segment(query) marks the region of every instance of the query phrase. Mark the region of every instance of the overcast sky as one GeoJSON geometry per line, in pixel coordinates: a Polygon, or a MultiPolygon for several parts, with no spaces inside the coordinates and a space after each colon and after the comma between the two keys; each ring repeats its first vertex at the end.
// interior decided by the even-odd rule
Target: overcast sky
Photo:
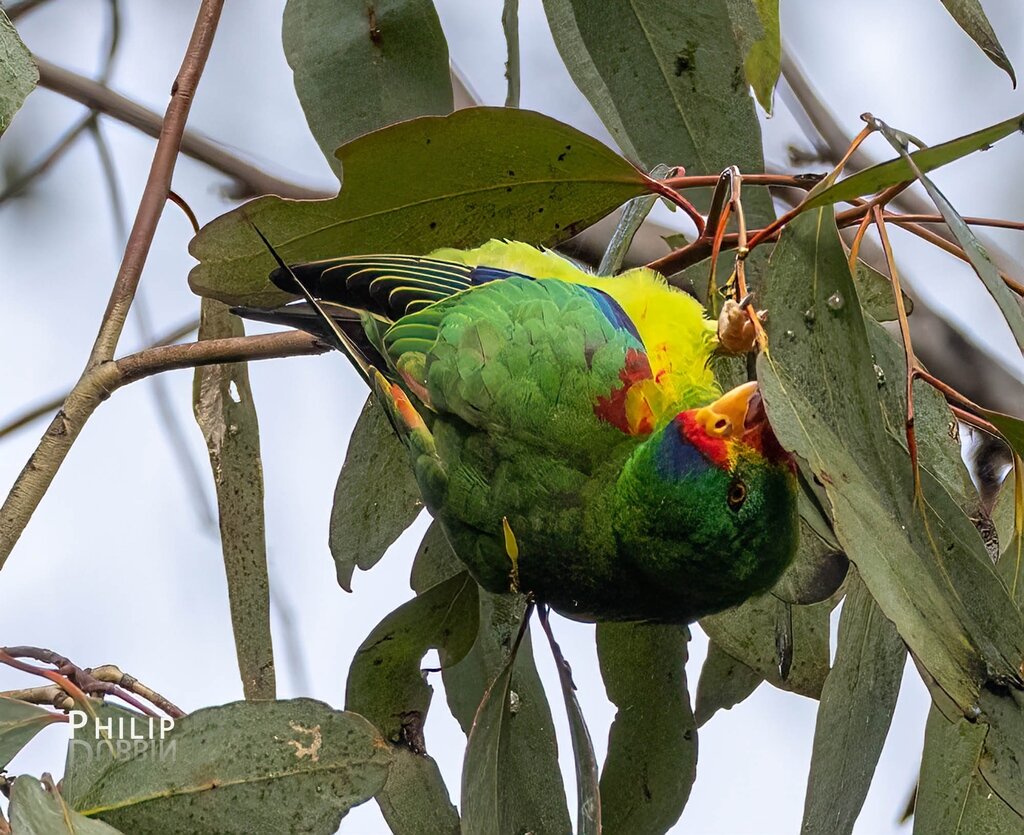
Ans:
{"type": "MultiPolygon", "coordinates": [[[[115,663],[189,710],[240,698],[218,537],[201,520],[154,406],[151,381],[121,389],[89,422],[0,577],[0,643],[49,646],[85,666],[115,663]]],[[[275,598],[290,615],[301,654],[292,655],[278,616],[275,631],[280,696],[311,695],[341,707],[346,669],[357,646],[378,620],[410,596],[408,570],[425,518],[400,539],[374,571],[356,576],[352,596],[338,588],[326,539],[332,492],[348,438],[365,393],[342,357],[330,356],[255,363],[250,372],[260,418],[267,497],[267,533],[275,598]]],[[[783,33],[806,70],[852,135],[865,109],[934,143],[1023,111],[1021,94],[954,25],[937,0],[862,0],[858,4],[783,0],[783,33]]],[[[0,284],[6,319],[0,335],[0,420],[70,384],[81,370],[121,258],[94,147],[83,141],[26,197],[0,207],[0,284]]],[[[801,818],[816,703],[763,685],[750,699],[701,728],[698,779],[677,833],[796,832],[801,818]]],[[[304,122],[280,44],[281,0],[228,3],[189,124],[280,174],[327,187],[333,179],[304,122]]],[[[111,86],[161,112],[191,29],[195,4],[134,0],[124,5],[124,43],[111,86]]],[[[914,289],[952,315],[1024,377],[1024,362],[1012,359],[1010,335],[967,268],[898,234],[897,247],[914,289]]],[[[890,736],[858,827],[860,833],[892,833],[916,777],[928,696],[910,668],[890,736]]],[[[538,0],[522,0],[523,103],[611,141],[560,65],[538,0]]],[[[500,0],[438,0],[454,60],[486,104],[504,101],[500,0]]],[[[935,176],[962,213],[1021,218],[1021,139],[1012,138],[935,176]]],[[[28,46],[48,59],[83,72],[94,73],[103,47],[105,0],[57,0],[19,22],[28,46]]],[[[186,286],[190,228],[173,206],[164,215],[143,277],[142,298],[159,333],[195,315],[199,303],[186,286]]],[[[0,173],[31,160],[79,114],[80,108],[42,89],[33,94],[0,145],[0,173]]],[[[599,759],[603,759],[612,712],[598,674],[592,627],[555,619],[556,632],[574,672],[599,759]]],[[[105,121],[130,213],[142,192],[154,142],[128,128],[105,121]]],[[[445,708],[439,676],[431,676],[436,695],[427,727],[427,745],[457,795],[464,738],[445,708]]],[[[182,157],[173,184],[205,222],[232,207],[220,194],[223,177],[182,157]]],[[[173,372],[164,380],[211,499],[205,448],[191,415],[191,373],[173,372]]],[[[10,772],[62,772],[65,728],[45,730],[14,762],[10,772]]],[[[1011,0],[986,0],[986,8],[1010,58],[1024,73],[1023,10],[1011,0]]],[[[0,486],[5,492],[33,449],[43,426],[38,425],[0,441],[0,486]]],[[[767,160],[782,165],[787,144],[807,144],[777,97],[779,114],[765,124],[767,160]]],[[[538,643],[537,656],[559,726],[561,751],[571,751],[553,665],[538,643]]],[[[342,832],[387,832],[374,802],[352,811],[342,832]]],[[[696,628],[688,668],[692,693],[707,646],[696,628]]],[[[0,667],[0,690],[31,682],[0,667]]],[[[141,344],[136,318],[125,333],[124,351],[141,344]]],[[[1020,257],[1021,241],[1008,232],[998,242],[1020,257]]],[[[564,761],[568,796],[574,798],[571,761],[564,761]]]]}

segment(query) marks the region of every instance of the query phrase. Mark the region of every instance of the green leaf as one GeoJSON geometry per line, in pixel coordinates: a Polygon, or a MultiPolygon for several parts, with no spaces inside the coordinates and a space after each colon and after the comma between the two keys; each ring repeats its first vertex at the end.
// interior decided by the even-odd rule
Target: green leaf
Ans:
{"type": "Polygon", "coordinates": [[[317,201],[298,201],[269,196],[258,198],[208,224],[190,243],[190,253],[200,261],[188,278],[194,292],[236,304],[273,306],[291,298],[270,283],[268,277],[276,263],[252,228],[254,222],[288,262],[374,252],[422,254],[443,246],[460,247],[478,245],[495,236],[550,246],[565,240],[630,199],[646,192],[643,174],[603,144],[569,126],[534,112],[504,108],[467,108],[446,117],[424,117],[391,126],[344,144],[337,153],[345,168],[345,185],[338,197],[317,201]]]}
{"type": "Polygon", "coordinates": [[[1021,830],[1021,820],[1014,812],[986,783],[977,770],[988,728],[984,723],[973,723],[961,718],[949,722],[934,705],[929,713],[925,734],[925,744],[915,808],[914,835],[931,835],[936,832],[951,835],[1000,835],[1021,830]]]}
{"type": "Polygon", "coordinates": [[[442,671],[449,707],[469,738],[463,769],[461,800],[464,831],[480,835],[504,835],[511,832],[566,833],[571,831],[551,712],[535,666],[527,630],[512,664],[511,651],[525,610],[525,600],[520,596],[491,594],[481,591],[480,629],[476,645],[463,661],[442,671]]]}
{"type": "Polygon", "coordinates": [[[983,676],[1010,684],[1019,681],[1018,661],[1024,656],[1024,621],[993,568],[978,532],[959,505],[925,467],[920,468],[925,501],[915,503],[911,469],[905,449],[889,430],[880,402],[879,381],[863,316],[831,212],[820,210],[802,215],[788,225],[773,253],[769,280],[760,300],[773,313],[769,328],[769,353],[758,358],[759,377],[769,418],[781,444],[805,460],[824,489],[839,542],[880,607],[927,670],[965,712],[975,703],[983,676]]]}
{"type": "MultiPolygon", "coordinates": [[[[866,314],[878,321],[893,321],[897,319],[897,313],[892,284],[890,279],[858,258],[854,279],[862,308],[866,314]]],[[[913,300],[903,292],[903,302],[908,315],[913,312],[913,300]]]]}
{"type": "Polygon", "coordinates": [[[507,81],[506,107],[519,108],[521,84],[519,34],[519,0],[504,0],[504,4],[502,16],[502,25],[507,45],[507,60],[505,66],[505,74],[507,81]]]}
{"type": "Polygon", "coordinates": [[[334,153],[343,143],[383,126],[419,116],[449,114],[454,106],[447,44],[432,0],[375,0],[371,3],[339,3],[334,0],[288,0],[284,13],[282,33],[285,55],[294,74],[295,88],[314,137],[333,168],[340,175],[341,163],[334,153]]]}
{"type": "Polygon", "coordinates": [[[419,666],[423,657],[430,648],[444,648],[445,664],[453,664],[465,657],[476,639],[479,614],[477,584],[464,570],[405,603],[383,619],[370,633],[357,650],[349,670],[346,688],[346,709],[365,716],[392,742],[404,744],[416,753],[424,753],[423,730],[432,693],[419,666]]]}
{"type": "MultiPolygon", "coordinates": [[[[1024,606],[1024,476],[1022,459],[1019,454],[1014,457],[1013,508],[1013,524],[1007,539],[1007,544],[999,558],[997,569],[1010,591],[1012,597],[1019,607],[1024,606]]],[[[1003,491],[1007,490],[1009,486],[1004,486],[1003,491]]]]}
{"type": "Polygon", "coordinates": [[[460,835],[460,820],[436,763],[431,757],[417,754],[405,747],[394,747],[391,752],[393,758],[387,781],[376,798],[382,813],[393,835],[460,835]]]}
{"type": "Polygon", "coordinates": [[[38,82],[38,71],[29,51],[21,40],[15,28],[1,8],[0,10],[0,136],[4,133],[16,113],[38,82]]]}
{"type": "Polygon", "coordinates": [[[1024,350],[1024,308],[1019,297],[1005,284],[995,266],[973,232],[941,192],[923,172],[907,149],[903,137],[883,123],[876,120],[882,133],[899,153],[916,178],[921,182],[959,244],[964,250],[973,268],[995,301],[1006,320],[1020,347],[1024,350]]]}
{"type": "MultiPolygon", "coordinates": [[[[596,272],[602,276],[613,276],[618,274],[622,268],[633,240],[657,200],[657,196],[652,194],[632,199],[624,208],[596,272]]],[[[654,179],[666,178],[674,169],[659,163],[648,174],[654,179]]]]}
{"type": "MultiPolygon", "coordinates": [[[[841,202],[857,197],[878,192],[890,186],[915,179],[915,174],[907,161],[901,156],[883,163],[864,169],[820,190],[816,187],[810,191],[802,208],[806,210],[841,202]]],[[[986,147],[1024,127],[1024,113],[967,135],[916,151],[910,155],[920,171],[926,173],[986,147]]]]}
{"type": "MultiPolygon", "coordinates": [[[[237,659],[245,697],[249,699],[271,699],[275,697],[275,673],[270,620],[269,582],[266,553],[263,478],[257,417],[249,381],[247,364],[243,362],[198,367],[195,371],[193,397],[194,414],[206,441],[217,493],[221,540],[237,659]]],[[[231,314],[223,304],[206,298],[202,303],[198,339],[203,340],[244,336],[242,320],[231,314]]]]}
{"type": "Polygon", "coordinates": [[[1016,77],[1011,63],[1000,43],[987,17],[979,0],[941,0],[943,5],[957,23],[981,49],[992,62],[1009,76],[1014,87],[1016,87],[1016,77]]]}
{"type": "Polygon", "coordinates": [[[697,756],[697,733],[686,684],[685,667],[689,635],[686,627],[625,623],[599,623],[596,631],[598,656],[608,698],[618,707],[609,735],[608,750],[601,776],[600,791],[603,824],[606,835],[667,832],[680,816],[688,798],[696,772],[697,756]]]}
{"type": "Polygon", "coordinates": [[[140,745],[124,736],[126,751],[96,767],[92,762],[95,752],[88,743],[80,752],[70,751],[65,788],[70,805],[86,816],[97,816],[127,832],[158,832],[167,835],[213,832],[221,833],[284,832],[333,833],[348,810],[374,796],[385,783],[391,758],[389,745],[364,718],[310,699],[240,702],[199,710],[179,720],[163,740],[156,738],[140,745]],[[73,778],[80,762],[93,779],[86,781],[73,778]]]}
{"type": "Polygon", "coordinates": [[[694,714],[697,727],[702,727],[718,710],[728,710],[748,698],[764,680],[761,675],[742,662],[730,655],[713,640],[708,641],[708,651],[698,682],[694,714]]]}
{"type": "Polygon", "coordinates": [[[738,607],[701,619],[700,625],[711,640],[727,653],[745,664],[776,687],[812,698],[818,698],[829,669],[829,615],[835,603],[831,600],[808,606],[791,606],[768,593],[750,600],[738,607]]]}
{"type": "MultiPolygon", "coordinates": [[[[726,0],[666,4],[663,0],[544,0],[544,7],[557,48],[569,72],[626,156],[648,168],[657,162],[685,166],[689,174],[717,174],[732,164],[746,172],[764,171],[760,128],[744,76],[743,57],[735,38],[726,0]]],[[[744,207],[749,227],[761,226],[775,217],[767,189],[753,188],[744,191],[744,207]]]]}
{"type": "Polygon", "coordinates": [[[356,567],[366,571],[374,566],[398,537],[417,517],[423,506],[422,498],[411,467],[408,451],[398,438],[384,411],[371,394],[367,399],[350,437],[345,459],[335,489],[330,524],[329,546],[336,564],[339,586],[351,592],[351,582],[356,567]]]}
{"type": "Polygon", "coordinates": [[[410,580],[410,587],[419,594],[465,570],[465,566],[454,553],[438,521],[432,521],[422,540],[414,559],[410,580]]]}
{"type": "Polygon", "coordinates": [[[744,58],[744,70],[747,83],[752,87],[759,102],[768,114],[772,113],[773,95],[781,70],[781,43],[779,13],[779,0],[727,0],[735,34],[744,58]]]}
{"type": "Polygon", "coordinates": [[[842,551],[825,542],[811,527],[808,523],[800,519],[800,542],[799,549],[793,561],[770,591],[774,596],[788,604],[805,605],[820,603],[833,596],[842,584],[847,574],[849,563],[842,551]]]}
{"type": "Polygon", "coordinates": [[[27,702],[0,696],[0,770],[4,769],[21,749],[38,733],[47,726],[64,720],[63,714],[58,714],[27,702]]]}
{"type": "Polygon", "coordinates": [[[591,737],[576,695],[576,688],[568,662],[564,658],[547,621],[547,612],[541,612],[542,624],[545,629],[556,666],[568,720],[573,751],[577,789],[577,835],[602,835],[602,797],[599,785],[598,767],[591,737]]]}
{"type": "Polygon", "coordinates": [[[1017,455],[1024,457],[1024,422],[1021,418],[990,410],[982,410],[981,415],[994,424],[1017,455]]]}
{"type": "Polygon", "coordinates": [[[100,821],[86,818],[70,808],[56,788],[44,789],[43,785],[34,776],[22,775],[15,779],[11,794],[10,816],[13,835],[119,835],[118,830],[100,821]]]}
{"type": "Polygon", "coordinates": [[[889,728],[899,692],[906,656],[906,648],[895,627],[881,612],[864,585],[854,573],[849,579],[839,627],[837,648],[834,665],[824,685],[818,710],[801,833],[831,835],[851,833],[868,791],[889,728]]]}

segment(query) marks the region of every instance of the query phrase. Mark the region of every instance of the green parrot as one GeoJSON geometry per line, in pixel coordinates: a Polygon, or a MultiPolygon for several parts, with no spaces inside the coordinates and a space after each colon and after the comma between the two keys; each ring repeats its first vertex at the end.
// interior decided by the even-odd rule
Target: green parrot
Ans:
{"type": "Polygon", "coordinates": [[[456,554],[483,588],[493,592],[522,591],[571,619],[686,623],[737,604],[771,587],[794,556],[798,533],[795,468],[768,425],[755,382],[721,395],[708,364],[718,339],[700,304],[650,269],[633,269],[613,278],[594,276],[553,252],[517,242],[493,241],[470,251],[443,249],[426,256],[360,255],[281,267],[270,276],[277,287],[309,298],[275,310],[235,309],[240,315],[305,329],[338,342],[377,394],[407,449],[426,507],[443,528],[456,554]]]}

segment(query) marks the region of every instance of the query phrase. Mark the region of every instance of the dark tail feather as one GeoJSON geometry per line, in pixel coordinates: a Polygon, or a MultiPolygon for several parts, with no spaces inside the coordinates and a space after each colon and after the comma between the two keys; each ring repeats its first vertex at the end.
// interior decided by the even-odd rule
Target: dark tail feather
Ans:
{"type": "MultiPolygon", "coordinates": [[[[285,326],[305,331],[332,345],[336,342],[335,334],[316,309],[304,300],[273,309],[254,308],[242,306],[230,308],[232,312],[243,318],[285,326]]],[[[321,308],[344,334],[365,363],[380,369],[386,368],[388,363],[366,336],[358,311],[329,302],[320,302],[321,308]]]]}

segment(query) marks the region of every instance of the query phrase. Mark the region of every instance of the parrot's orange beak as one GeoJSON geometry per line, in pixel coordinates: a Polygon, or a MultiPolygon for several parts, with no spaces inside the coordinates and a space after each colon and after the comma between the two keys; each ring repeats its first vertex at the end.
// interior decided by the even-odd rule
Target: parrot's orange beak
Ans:
{"type": "Polygon", "coordinates": [[[696,411],[695,421],[710,437],[723,439],[740,439],[753,419],[764,420],[764,414],[757,382],[748,382],[729,391],[710,404],[696,411]]]}
{"type": "Polygon", "coordinates": [[[710,404],[696,411],[695,421],[709,437],[741,442],[760,451],[771,459],[775,460],[786,456],[775,437],[768,422],[759,388],[757,382],[748,382],[732,389],[710,404]]]}

